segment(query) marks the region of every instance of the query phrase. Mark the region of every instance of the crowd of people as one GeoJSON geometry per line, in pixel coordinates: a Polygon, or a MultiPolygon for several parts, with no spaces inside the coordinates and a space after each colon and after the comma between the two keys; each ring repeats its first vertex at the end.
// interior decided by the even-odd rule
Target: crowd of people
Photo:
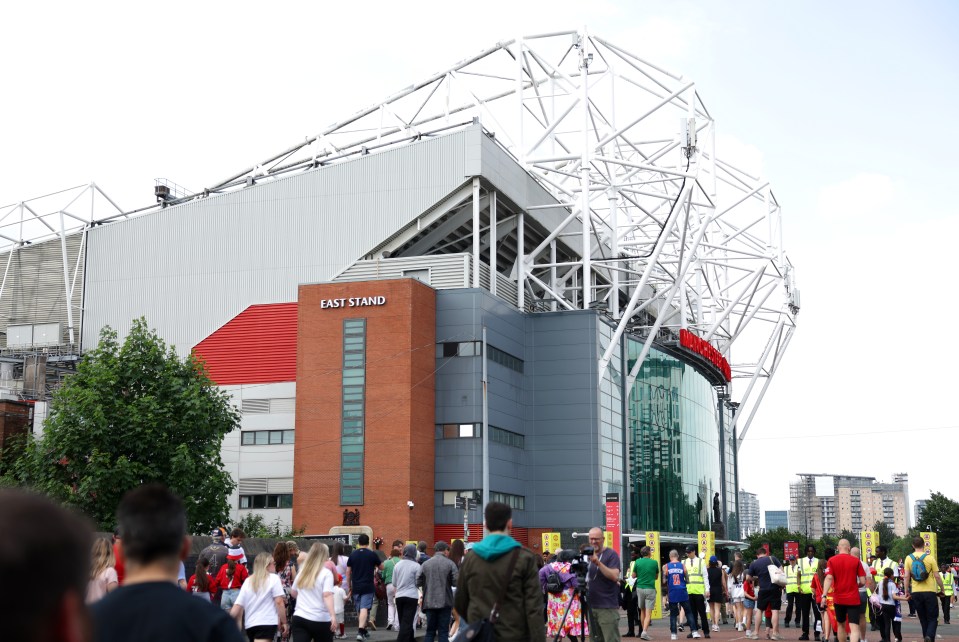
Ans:
{"type": "Polygon", "coordinates": [[[426,642],[468,639],[482,626],[493,626],[497,642],[560,639],[619,642],[622,609],[626,609],[627,637],[655,640],[652,618],[660,586],[672,641],[688,627],[687,638],[707,638],[729,622],[748,639],[782,640],[784,627],[802,629],[797,639],[841,642],[865,640],[869,623],[882,642],[902,642],[903,605],[919,620],[924,642],[936,641],[940,606],[945,624],[957,595],[955,574],[924,551],[924,540],[915,538],[913,552],[897,564],[881,545],[870,562],[861,562],[859,550],[843,539],[819,559],[813,545],[798,559],[790,555],[784,562],[760,547],[749,562],[737,551],[728,567],[715,556],[703,559],[694,545],[671,551],[662,566],[648,546],[629,546],[631,559],[624,569],[617,551],[604,545],[604,530],[594,527],[580,547],[536,554],[512,537],[511,507],[492,501],[483,512],[488,535],[475,544],[435,542],[430,556],[427,542],[416,545],[394,540],[388,556],[371,547],[368,535],[359,535],[355,549],[315,542],[304,552],[291,540],[247,560],[243,530],[214,530],[189,579],[183,566],[191,548],[183,503],[165,487],[151,483],[126,493],[118,508],[115,542],[95,537],[84,519],[35,494],[0,489],[0,575],[21,578],[20,583],[0,583],[0,615],[10,640],[73,642],[139,640],[324,642],[345,637],[344,621],[347,602],[357,611],[357,641],[369,640],[381,599],[387,604],[386,627],[401,642],[413,641],[417,628],[424,628],[426,642]]]}

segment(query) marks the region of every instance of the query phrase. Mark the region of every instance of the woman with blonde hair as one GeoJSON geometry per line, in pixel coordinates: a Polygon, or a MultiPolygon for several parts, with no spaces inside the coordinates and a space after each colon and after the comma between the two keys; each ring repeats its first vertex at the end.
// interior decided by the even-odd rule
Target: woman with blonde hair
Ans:
{"type": "Polygon", "coordinates": [[[295,579],[291,594],[296,600],[292,624],[292,635],[294,642],[329,642],[338,629],[333,596],[334,578],[333,573],[326,566],[329,556],[329,549],[324,543],[314,542],[295,579]]]}
{"type": "Polygon", "coordinates": [[[91,572],[87,590],[86,603],[91,604],[101,599],[108,593],[117,588],[118,584],[118,575],[114,567],[115,563],[115,558],[110,544],[105,539],[96,539],[92,547],[91,572]]]}
{"type": "Polygon", "coordinates": [[[284,593],[279,577],[272,571],[274,567],[273,557],[268,553],[259,553],[254,560],[254,571],[243,584],[230,613],[231,617],[244,624],[246,633],[250,642],[273,642],[278,629],[285,634],[288,629],[284,599],[284,593]]]}

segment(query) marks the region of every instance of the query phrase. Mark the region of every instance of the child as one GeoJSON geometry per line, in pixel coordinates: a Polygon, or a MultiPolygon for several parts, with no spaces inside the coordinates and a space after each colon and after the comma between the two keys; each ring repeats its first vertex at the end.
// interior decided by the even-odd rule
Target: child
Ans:
{"type": "Polygon", "coordinates": [[[208,571],[210,563],[206,557],[202,556],[198,558],[195,570],[195,574],[190,577],[188,581],[186,590],[195,596],[200,598],[208,602],[212,602],[212,596],[216,594],[217,590],[217,585],[215,579],[209,575],[208,571]]]}
{"type": "Polygon", "coordinates": [[[342,576],[338,572],[335,576],[335,583],[333,593],[334,609],[337,621],[339,622],[339,631],[335,638],[338,639],[345,639],[345,627],[344,618],[346,594],[342,586],[342,576]]]}
{"type": "MultiPolygon", "coordinates": [[[[885,568],[883,579],[877,588],[876,596],[880,605],[880,623],[881,639],[885,642],[889,642],[895,619],[897,602],[905,599],[904,595],[900,592],[895,582],[893,568],[885,568]]],[[[901,632],[895,632],[897,639],[901,637],[901,632]]]]}
{"type": "Polygon", "coordinates": [[[751,631],[753,622],[754,612],[756,604],[756,597],[751,580],[747,579],[743,583],[743,593],[744,601],[743,601],[745,612],[743,622],[745,631],[751,631]]]}

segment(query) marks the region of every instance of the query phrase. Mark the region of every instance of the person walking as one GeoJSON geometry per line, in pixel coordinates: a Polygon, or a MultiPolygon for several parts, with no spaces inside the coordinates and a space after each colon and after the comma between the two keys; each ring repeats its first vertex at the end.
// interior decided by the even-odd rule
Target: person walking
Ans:
{"type": "Polygon", "coordinates": [[[940,595],[941,605],[943,613],[943,623],[947,625],[950,624],[950,614],[951,604],[954,598],[954,586],[953,577],[949,565],[943,563],[940,568],[940,574],[942,582],[943,591],[940,595]]]}
{"type": "Polygon", "coordinates": [[[91,607],[96,642],[116,642],[134,640],[145,642],[173,640],[185,642],[205,642],[212,639],[239,642],[243,639],[233,620],[223,611],[191,596],[176,585],[179,564],[190,552],[190,540],[186,533],[186,512],[182,501],[161,484],[146,484],[127,492],[118,504],[117,515],[126,565],[125,584],[91,607]]]}
{"type": "Polygon", "coordinates": [[[245,566],[232,559],[222,565],[215,579],[215,584],[220,596],[220,606],[225,612],[230,612],[242,586],[249,574],[245,566]]]}
{"type": "MultiPolygon", "coordinates": [[[[291,557],[290,549],[287,542],[282,541],[275,544],[272,555],[274,564],[273,571],[279,579],[284,592],[284,611],[286,614],[286,621],[289,622],[291,618],[291,603],[290,590],[295,579],[295,559],[291,557]]],[[[278,636],[277,642],[286,642],[289,638],[289,626],[286,631],[278,636]]]]}
{"type": "Polygon", "coordinates": [[[358,626],[357,641],[362,642],[370,638],[367,629],[367,623],[375,594],[374,573],[381,568],[379,556],[369,548],[370,542],[369,536],[364,533],[359,535],[357,542],[358,546],[350,555],[347,561],[346,577],[347,597],[352,596],[354,605],[358,613],[358,626]]]}
{"type": "Polygon", "coordinates": [[[881,642],[891,642],[891,634],[896,614],[896,602],[905,599],[897,587],[894,577],[894,571],[890,566],[883,569],[884,577],[877,586],[877,594],[880,602],[879,619],[879,626],[881,642]]]}
{"type": "MultiPolygon", "coordinates": [[[[212,542],[200,551],[199,555],[209,560],[210,564],[209,572],[215,578],[219,577],[220,572],[222,568],[226,564],[228,552],[228,548],[224,543],[224,537],[223,532],[219,527],[212,529],[210,535],[212,542]]],[[[222,606],[222,589],[218,584],[217,592],[213,597],[215,603],[222,606]]],[[[228,612],[232,603],[223,609],[228,612]]],[[[240,584],[237,584],[237,591],[242,583],[242,578],[240,584]]],[[[246,575],[242,577],[245,579],[246,575]]]]}
{"type": "Polygon", "coordinates": [[[86,594],[86,603],[91,604],[101,599],[107,594],[118,587],[118,577],[114,566],[115,560],[110,543],[106,539],[99,538],[94,541],[92,548],[90,578],[86,594]]]}
{"type": "MultiPolygon", "coordinates": [[[[543,606],[536,555],[524,548],[509,535],[512,525],[512,508],[505,503],[491,502],[484,508],[484,520],[489,535],[474,545],[461,566],[454,601],[457,612],[469,622],[477,622],[490,616],[495,603],[499,616],[493,624],[497,642],[518,642],[545,639],[545,627],[542,610],[543,606]]],[[[614,582],[617,588],[614,599],[618,600],[618,582],[614,582]]]]}
{"type": "Polygon", "coordinates": [[[707,578],[709,590],[709,596],[708,601],[710,605],[712,622],[712,631],[717,632],[720,630],[719,623],[721,616],[722,606],[728,601],[727,580],[727,574],[720,566],[718,558],[714,555],[710,557],[709,564],[707,568],[707,578]]]}
{"type": "MultiPolygon", "coordinates": [[[[686,558],[683,563],[688,577],[688,584],[687,588],[692,613],[697,622],[697,628],[702,629],[706,638],[710,638],[709,627],[707,619],[705,591],[706,566],[702,559],[697,556],[697,547],[694,543],[686,546],[686,558]]],[[[691,634],[686,637],[691,637],[691,634]]]]}
{"type": "Polygon", "coordinates": [[[293,642],[329,642],[338,629],[338,625],[333,598],[334,575],[326,565],[329,554],[328,546],[320,542],[314,542],[296,577],[291,594],[296,600],[291,628],[293,642]]]}
{"type": "Polygon", "coordinates": [[[231,617],[244,627],[250,642],[272,642],[279,631],[284,634],[288,628],[282,583],[274,572],[275,562],[272,555],[264,552],[257,555],[254,560],[254,571],[243,584],[230,611],[231,617]]]}
{"type": "Polygon", "coordinates": [[[816,548],[812,545],[806,545],[806,555],[798,560],[798,568],[796,582],[797,587],[795,600],[796,606],[795,620],[797,627],[801,627],[802,633],[798,640],[803,641],[809,641],[810,626],[812,622],[816,642],[820,640],[820,616],[818,606],[818,600],[813,599],[812,582],[819,566],[819,561],[816,557],[816,548]]]}
{"type": "Polygon", "coordinates": [[[865,586],[865,573],[861,561],[850,554],[850,545],[848,540],[842,538],[837,545],[837,554],[831,557],[828,563],[823,591],[824,595],[821,605],[825,609],[829,591],[833,588],[833,606],[836,616],[837,631],[839,642],[846,642],[846,625],[848,621],[850,642],[860,642],[860,628],[859,624],[860,608],[859,587],[865,586]]]}
{"type": "Polygon", "coordinates": [[[688,590],[688,574],[684,564],[679,561],[679,552],[672,549],[669,554],[670,561],[663,567],[663,576],[666,582],[670,616],[670,626],[671,640],[677,640],[677,626],[681,608],[690,627],[689,638],[701,638],[697,625],[697,619],[692,613],[688,590]]]}
{"type": "MultiPolygon", "coordinates": [[[[638,604],[635,583],[635,576],[632,570],[635,563],[640,557],[639,548],[631,544],[629,548],[630,556],[630,562],[627,567],[628,571],[621,582],[621,600],[626,611],[627,623],[627,632],[621,637],[636,637],[642,633],[642,625],[638,610],[638,604]],[[637,628],[639,629],[639,634],[635,633],[637,628]]],[[[544,564],[548,561],[544,559],[544,564]]]]}
{"type": "Polygon", "coordinates": [[[382,576],[386,587],[387,613],[387,625],[386,630],[393,631],[398,629],[398,621],[396,613],[395,592],[395,586],[393,583],[393,572],[394,568],[401,558],[402,547],[403,543],[399,540],[395,540],[392,545],[390,556],[383,564],[382,576]]]}
{"type": "Polygon", "coordinates": [[[925,552],[925,542],[923,538],[916,536],[912,541],[914,551],[906,557],[904,564],[905,578],[905,595],[913,600],[919,620],[924,642],[935,642],[938,624],[938,601],[936,596],[944,590],[942,579],[937,571],[938,565],[935,559],[929,554],[925,552]]]}
{"type": "Polygon", "coordinates": [[[574,558],[572,551],[557,549],[554,553],[552,562],[545,564],[538,574],[541,586],[547,597],[547,617],[546,634],[548,638],[567,637],[573,642],[584,641],[589,634],[588,622],[583,616],[582,606],[577,591],[579,587],[578,578],[571,571],[571,563],[574,558]],[[555,575],[554,583],[558,581],[559,587],[551,586],[550,575],[555,575]]]}
{"type": "Polygon", "coordinates": [[[194,596],[209,602],[213,603],[213,596],[217,594],[217,588],[215,579],[209,573],[209,560],[201,556],[197,561],[194,574],[188,580],[186,590],[194,596]]]}
{"type": "Polygon", "coordinates": [[[459,571],[457,567],[448,557],[449,546],[444,540],[434,544],[434,555],[423,563],[421,578],[423,593],[422,609],[426,615],[427,620],[425,642],[432,642],[437,639],[441,642],[448,642],[448,637],[453,601],[453,587],[456,583],[459,571]]]}
{"type": "Polygon", "coordinates": [[[643,546],[639,552],[640,557],[632,564],[632,573],[636,580],[634,588],[641,625],[640,637],[645,640],[650,640],[649,628],[651,623],[652,612],[655,607],[657,597],[656,586],[660,579],[660,568],[658,560],[651,559],[651,550],[650,546],[643,546]]]}
{"type": "Polygon", "coordinates": [[[765,547],[760,547],[756,552],[757,559],[750,564],[746,575],[758,589],[752,634],[747,631],[746,638],[751,639],[759,639],[759,630],[763,616],[767,609],[771,611],[769,621],[771,632],[769,639],[776,640],[784,639],[779,632],[779,614],[782,604],[782,591],[780,586],[772,583],[770,575],[770,566],[781,567],[781,562],[773,556],[768,555],[765,547]]]}
{"type": "Polygon", "coordinates": [[[398,622],[398,631],[397,642],[412,642],[414,638],[414,621],[416,616],[419,599],[419,592],[417,586],[419,577],[422,572],[422,567],[417,561],[417,547],[412,544],[407,544],[402,550],[402,559],[394,566],[392,578],[395,589],[395,599],[398,622]]]}
{"type": "MultiPolygon", "coordinates": [[[[811,585],[813,597],[813,607],[818,614],[819,622],[821,622],[821,629],[822,639],[828,642],[833,628],[831,625],[834,618],[834,608],[832,604],[832,595],[826,595],[824,591],[825,583],[825,573],[827,566],[826,559],[818,560],[818,566],[811,585]],[[821,602],[826,602],[827,608],[820,609],[821,602]]],[[[820,634],[817,630],[816,639],[820,640],[820,634]]]]}
{"type": "Polygon", "coordinates": [[[744,578],[745,570],[742,561],[737,560],[733,564],[732,568],[727,578],[727,594],[729,597],[729,602],[732,606],[734,623],[736,631],[744,631],[744,601],[745,597],[744,586],[744,578]]]}

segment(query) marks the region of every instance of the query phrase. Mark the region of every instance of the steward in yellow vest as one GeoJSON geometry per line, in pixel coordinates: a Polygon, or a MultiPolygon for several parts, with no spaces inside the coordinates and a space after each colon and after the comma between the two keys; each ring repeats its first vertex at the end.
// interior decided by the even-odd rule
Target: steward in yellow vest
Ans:
{"type": "Polygon", "coordinates": [[[814,546],[808,545],[806,549],[806,555],[797,560],[796,599],[796,620],[797,626],[801,626],[802,634],[798,640],[809,640],[810,622],[814,631],[816,640],[820,640],[820,634],[815,625],[820,619],[819,609],[813,607],[813,598],[812,581],[817,571],[820,562],[815,556],[816,551],[814,546]]]}

